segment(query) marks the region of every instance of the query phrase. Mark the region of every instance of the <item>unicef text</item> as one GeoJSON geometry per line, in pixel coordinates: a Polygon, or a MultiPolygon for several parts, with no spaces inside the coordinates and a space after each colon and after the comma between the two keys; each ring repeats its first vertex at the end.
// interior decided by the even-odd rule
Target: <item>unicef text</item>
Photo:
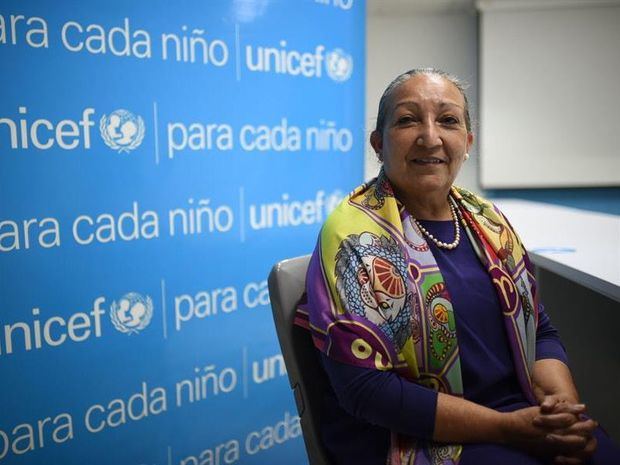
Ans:
{"type": "Polygon", "coordinates": [[[59,26],[59,30],[50,32],[50,26],[45,18],[14,13],[0,16],[0,46],[17,46],[22,44],[35,49],[47,49],[52,47],[54,37],[66,51],[78,54],[106,55],[143,60],[158,57],[165,62],[197,64],[222,69],[236,67],[237,81],[243,73],[265,72],[310,78],[321,78],[326,75],[336,82],[348,81],[353,71],[353,58],[340,47],[328,51],[324,45],[317,45],[311,50],[299,50],[290,48],[286,40],[281,40],[275,44],[263,44],[241,45],[237,24],[231,33],[235,38],[231,45],[224,37],[211,37],[205,27],[182,25],[174,32],[170,31],[154,34],[134,25],[128,16],[111,28],[96,23],[68,21],[59,26]],[[245,60],[243,70],[240,60],[232,60],[231,55],[240,54],[243,48],[245,60]]]}
{"type": "MultiPolygon", "coordinates": [[[[84,246],[141,240],[153,240],[161,238],[162,234],[172,238],[179,236],[213,236],[231,233],[238,215],[243,215],[242,225],[256,231],[278,228],[319,225],[344,197],[342,192],[336,191],[329,193],[320,189],[312,199],[294,199],[286,192],[274,201],[244,204],[233,205],[215,202],[208,198],[188,198],[186,204],[161,213],[145,208],[137,201],[132,201],[127,209],[78,215],[65,221],[51,216],[20,219],[0,219],[0,253],[7,253],[36,248],[48,249],[60,247],[68,240],[74,245],[84,246]]],[[[246,234],[240,230],[242,238],[246,234]]]]}

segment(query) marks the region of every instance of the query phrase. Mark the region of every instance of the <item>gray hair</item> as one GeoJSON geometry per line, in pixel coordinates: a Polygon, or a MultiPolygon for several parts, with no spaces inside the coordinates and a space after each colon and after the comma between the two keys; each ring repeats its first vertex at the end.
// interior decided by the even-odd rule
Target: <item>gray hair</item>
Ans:
{"type": "Polygon", "coordinates": [[[417,68],[405,72],[396,77],[386,88],[380,100],[379,104],[376,127],[375,130],[380,133],[384,128],[387,115],[389,101],[397,88],[405,82],[417,75],[427,75],[438,76],[443,78],[454,84],[464,98],[465,106],[464,108],[466,128],[468,132],[472,131],[471,119],[469,109],[469,103],[465,91],[465,84],[460,81],[457,77],[439,69],[433,68],[417,68]]]}

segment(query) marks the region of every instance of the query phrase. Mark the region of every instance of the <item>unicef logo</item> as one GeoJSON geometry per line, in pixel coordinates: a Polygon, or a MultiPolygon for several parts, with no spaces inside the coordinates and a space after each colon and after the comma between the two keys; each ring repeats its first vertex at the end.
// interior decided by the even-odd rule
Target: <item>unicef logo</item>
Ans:
{"type": "Polygon", "coordinates": [[[337,48],[327,54],[326,59],[326,66],[329,77],[335,81],[340,82],[348,80],[351,76],[353,69],[353,61],[351,56],[341,49],[337,48]]]}
{"type": "Polygon", "coordinates": [[[113,301],[110,310],[110,318],[115,328],[122,333],[131,334],[136,334],[149,325],[153,314],[153,304],[150,297],[146,295],[146,299],[141,295],[134,292],[130,292],[125,295],[118,301],[113,301]]]}
{"type": "Polygon", "coordinates": [[[100,121],[100,129],[101,135],[105,143],[111,148],[118,151],[119,153],[128,152],[138,147],[142,142],[145,132],[145,127],[143,119],[124,109],[119,109],[114,111],[108,116],[104,114],[100,121]]]}

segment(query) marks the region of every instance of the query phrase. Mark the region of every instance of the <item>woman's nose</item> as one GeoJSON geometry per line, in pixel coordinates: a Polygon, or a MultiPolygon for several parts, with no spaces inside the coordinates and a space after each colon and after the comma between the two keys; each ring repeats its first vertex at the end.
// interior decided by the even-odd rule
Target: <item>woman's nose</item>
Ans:
{"type": "Polygon", "coordinates": [[[428,148],[433,148],[442,145],[442,141],[437,127],[435,126],[434,122],[426,121],[420,126],[420,130],[416,141],[416,145],[421,146],[428,148]]]}

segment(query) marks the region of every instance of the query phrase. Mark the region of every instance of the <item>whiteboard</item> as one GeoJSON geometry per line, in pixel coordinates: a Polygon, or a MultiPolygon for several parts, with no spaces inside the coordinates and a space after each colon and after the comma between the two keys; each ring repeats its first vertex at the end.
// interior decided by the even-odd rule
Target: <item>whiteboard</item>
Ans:
{"type": "Polygon", "coordinates": [[[620,186],[620,5],[616,2],[597,4],[590,2],[549,2],[486,1],[478,4],[481,10],[480,65],[480,181],[483,188],[575,187],[620,186]]]}

